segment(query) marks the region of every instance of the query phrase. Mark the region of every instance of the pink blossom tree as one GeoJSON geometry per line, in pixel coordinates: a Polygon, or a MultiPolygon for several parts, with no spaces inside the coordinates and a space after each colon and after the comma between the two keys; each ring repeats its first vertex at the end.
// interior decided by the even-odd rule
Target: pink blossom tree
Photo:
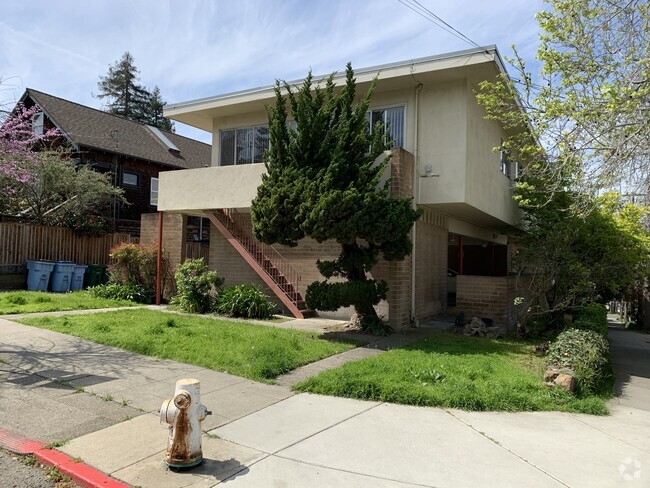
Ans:
{"type": "Polygon", "coordinates": [[[19,105],[4,121],[0,126],[0,197],[10,196],[15,191],[15,184],[26,184],[30,182],[34,172],[30,170],[30,166],[34,164],[37,158],[37,154],[34,150],[38,145],[42,145],[61,134],[57,129],[49,129],[38,135],[33,128],[33,119],[40,109],[37,105],[30,108],[19,105]]]}

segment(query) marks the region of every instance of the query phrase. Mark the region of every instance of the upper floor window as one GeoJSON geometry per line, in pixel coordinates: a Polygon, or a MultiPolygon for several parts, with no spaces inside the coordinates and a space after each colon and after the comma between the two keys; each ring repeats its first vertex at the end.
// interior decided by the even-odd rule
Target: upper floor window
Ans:
{"type": "Polygon", "coordinates": [[[223,130],[220,133],[220,166],[259,163],[264,161],[265,154],[269,148],[269,132],[268,125],[257,126],[244,128],[223,130]]]}
{"type": "Polygon", "coordinates": [[[377,123],[382,123],[387,129],[388,138],[391,142],[391,147],[404,147],[404,133],[405,129],[404,114],[404,107],[402,106],[397,107],[378,109],[374,109],[367,112],[367,118],[370,134],[375,127],[377,123]]]}
{"type": "Polygon", "coordinates": [[[132,186],[137,187],[139,184],[139,175],[135,173],[124,171],[122,173],[122,184],[128,186],[132,186]]]}
{"type": "Polygon", "coordinates": [[[150,204],[153,205],[157,205],[158,201],[158,182],[159,182],[158,178],[154,177],[151,178],[150,193],[150,204]]]}
{"type": "Polygon", "coordinates": [[[34,133],[38,135],[42,135],[44,132],[44,113],[42,112],[38,112],[33,115],[32,122],[32,126],[34,133]]]}

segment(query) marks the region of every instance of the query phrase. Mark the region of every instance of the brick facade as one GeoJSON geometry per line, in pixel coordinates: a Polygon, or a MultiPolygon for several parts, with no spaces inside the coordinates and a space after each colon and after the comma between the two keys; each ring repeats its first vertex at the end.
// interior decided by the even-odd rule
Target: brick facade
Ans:
{"type": "Polygon", "coordinates": [[[515,277],[478,276],[460,275],[457,278],[457,310],[464,312],[466,320],[474,316],[492,319],[494,324],[509,330],[514,327],[516,318],[514,306],[515,290],[515,277]]]}
{"type": "MultiPolygon", "coordinates": [[[[185,247],[187,228],[187,216],[177,214],[165,213],[163,217],[163,251],[166,258],[169,259],[172,269],[185,260],[185,247]]],[[[149,213],[141,215],[141,225],[140,244],[149,244],[158,241],[158,213],[149,213]]]]}

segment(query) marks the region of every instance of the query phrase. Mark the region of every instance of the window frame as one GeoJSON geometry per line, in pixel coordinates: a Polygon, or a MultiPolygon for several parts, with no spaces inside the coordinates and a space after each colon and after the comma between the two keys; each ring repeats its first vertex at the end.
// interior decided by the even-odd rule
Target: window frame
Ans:
{"type": "Polygon", "coordinates": [[[124,186],[132,188],[138,188],[140,185],[140,176],[138,173],[131,171],[126,171],[122,170],[121,175],[120,182],[121,180],[121,186],[124,186]],[[135,184],[125,181],[125,175],[134,176],[136,180],[135,184]]]}
{"type": "MultiPolygon", "coordinates": [[[[372,134],[372,113],[376,111],[386,111],[391,109],[400,108],[402,109],[402,138],[401,145],[397,144],[391,146],[391,148],[400,147],[405,149],[406,141],[406,131],[407,109],[407,103],[394,103],[396,104],[385,105],[374,107],[370,107],[366,113],[368,124],[370,130],[369,134],[372,134]]],[[[384,118],[384,124],[386,124],[385,116],[384,118]]]]}
{"type": "MultiPolygon", "coordinates": [[[[268,124],[255,124],[257,125],[244,126],[219,130],[219,166],[234,166],[250,164],[257,164],[264,163],[266,158],[264,156],[270,147],[270,133],[268,124]],[[229,132],[233,132],[234,136],[232,143],[232,153],[230,154],[231,162],[224,163],[224,135],[229,132]],[[245,131],[253,131],[252,140],[249,147],[243,148],[238,145],[238,132],[243,132],[245,131]],[[266,129],[266,137],[265,146],[262,150],[261,155],[257,152],[258,137],[260,129],[266,129]],[[240,149],[241,151],[252,150],[252,160],[249,162],[240,162],[239,153],[240,149]],[[258,156],[260,159],[258,162],[258,156]]],[[[260,137],[259,141],[263,140],[260,137]]]]}
{"type": "Polygon", "coordinates": [[[150,184],[150,205],[157,206],[158,202],[159,188],[159,178],[157,177],[151,177],[150,184]],[[154,180],[155,182],[155,192],[154,189],[154,180]]]}

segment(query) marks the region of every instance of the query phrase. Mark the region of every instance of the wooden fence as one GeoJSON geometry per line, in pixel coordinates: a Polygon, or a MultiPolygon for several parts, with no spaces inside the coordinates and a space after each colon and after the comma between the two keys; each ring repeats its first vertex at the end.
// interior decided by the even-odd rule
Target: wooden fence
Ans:
{"type": "Polygon", "coordinates": [[[186,259],[195,259],[203,257],[206,264],[209,264],[209,246],[204,246],[200,243],[192,242],[187,242],[186,244],[185,253],[186,259]]]}
{"type": "Polygon", "coordinates": [[[97,237],[80,235],[67,228],[38,226],[28,224],[8,223],[1,222],[0,227],[0,266],[15,266],[22,265],[28,260],[45,260],[52,261],[63,260],[72,261],[79,264],[109,264],[109,250],[117,244],[125,242],[137,243],[139,239],[125,234],[110,234],[97,237]]]}

